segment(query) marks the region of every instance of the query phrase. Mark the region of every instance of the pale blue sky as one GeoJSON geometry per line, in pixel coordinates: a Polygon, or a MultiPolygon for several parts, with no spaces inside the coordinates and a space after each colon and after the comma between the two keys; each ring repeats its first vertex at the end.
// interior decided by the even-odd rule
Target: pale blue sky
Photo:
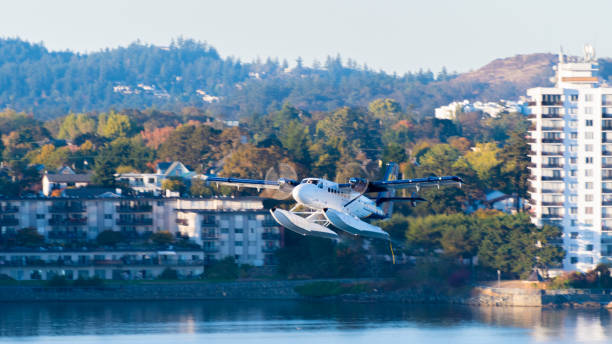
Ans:
{"type": "Polygon", "coordinates": [[[125,45],[137,40],[158,45],[168,45],[171,39],[180,36],[206,41],[218,49],[223,56],[235,56],[247,61],[257,57],[274,57],[285,58],[292,62],[300,55],[309,64],[315,59],[324,60],[326,56],[340,54],[375,68],[402,73],[424,67],[437,71],[444,65],[450,70],[465,71],[477,68],[495,58],[535,52],[557,52],[562,44],[567,51],[580,54],[584,43],[589,42],[595,46],[598,56],[612,56],[612,1],[516,0],[511,1],[477,0],[472,1],[446,0],[395,1],[331,0],[243,0],[203,1],[113,0],[95,1],[73,0],[21,0],[0,2],[0,37],[19,37],[36,42],[42,41],[51,50],[97,51],[103,48],[125,45]]]}

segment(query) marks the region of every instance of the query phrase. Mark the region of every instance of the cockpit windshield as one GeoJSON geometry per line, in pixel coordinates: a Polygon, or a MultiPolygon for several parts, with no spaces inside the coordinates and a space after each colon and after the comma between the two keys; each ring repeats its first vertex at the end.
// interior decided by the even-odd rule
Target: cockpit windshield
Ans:
{"type": "Polygon", "coordinates": [[[302,183],[312,184],[317,185],[319,184],[319,180],[317,179],[310,178],[302,180],[302,183]]]}

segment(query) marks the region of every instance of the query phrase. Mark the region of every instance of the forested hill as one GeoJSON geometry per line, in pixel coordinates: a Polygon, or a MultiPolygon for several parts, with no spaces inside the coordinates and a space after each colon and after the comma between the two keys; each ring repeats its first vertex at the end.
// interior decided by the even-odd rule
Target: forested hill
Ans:
{"type": "Polygon", "coordinates": [[[377,98],[392,98],[423,116],[431,114],[435,107],[459,99],[496,100],[500,98],[518,98],[529,87],[548,84],[554,56],[549,54],[532,54],[497,60],[479,70],[459,75],[443,72],[436,75],[428,71],[394,75],[372,70],[340,57],[331,57],[321,64],[306,66],[299,63],[290,69],[287,63],[271,59],[249,63],[244,63],[234,58],[222,58],[213,47],[196,41],[179,39],[167,47],[138,44],[86,54],[48,51],[42,44],[34,44],[18,39],[0,39],[0,107],[33,113],[37,118],[45,120],[64,115],[69,112],[103,111],[113,108],[118,110],[128,108],[139,109],[151,107],[168,110],[177,110],[186,106],[208,109],[212,115],[235,119],[257,113],[261,114],[279,109],[285,101],[307,111],[329,111],[345,105],[362,106],[377,98]]]}

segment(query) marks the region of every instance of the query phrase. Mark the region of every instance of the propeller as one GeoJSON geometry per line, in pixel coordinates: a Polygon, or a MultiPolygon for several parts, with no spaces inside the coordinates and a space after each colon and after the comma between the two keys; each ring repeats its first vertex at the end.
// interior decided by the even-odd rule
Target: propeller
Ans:
{"type": "Polygon", "coordinates": [[[289,198],[294,187],[298,184],[297,179],[297,174],[294,168],[290,165],[286,163],[279,163],[271,167],[266,171],[265,180],[278,180],[280,184],[279,190],[265,189],[260,195],[261,197],[270,198],[278,200],[284,200],[289,198]]]}
{"type": "Polygon", "coordinates": [[[360,195],[364,194],[367,190],[368,189],[369,181],[366,179],[362,178],[358,178],[352,177],[354,178],[350,178],[348,182],[352,191],[354,191],[360,194],[360,195]]]}

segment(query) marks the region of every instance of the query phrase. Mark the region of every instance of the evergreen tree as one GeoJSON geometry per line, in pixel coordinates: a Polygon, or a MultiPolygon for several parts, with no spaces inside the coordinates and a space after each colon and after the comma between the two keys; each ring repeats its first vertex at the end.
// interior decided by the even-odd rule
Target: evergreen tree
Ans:
{"type": "Polygon", "coordinates": [[[502,167],[502,177],[499,181],[503,184],[505,191],[510,194],[516,194],[515,205],[515,209],[518,211],[522,210],[520,205],[519,198],[525,200],[528,196],[529,177],[530,175],[529,166],[531,162],[529,156],[530,147],[525,138],[520,132],[512,132],[501,152],[500,157],[503,162],[502,167]]]}

